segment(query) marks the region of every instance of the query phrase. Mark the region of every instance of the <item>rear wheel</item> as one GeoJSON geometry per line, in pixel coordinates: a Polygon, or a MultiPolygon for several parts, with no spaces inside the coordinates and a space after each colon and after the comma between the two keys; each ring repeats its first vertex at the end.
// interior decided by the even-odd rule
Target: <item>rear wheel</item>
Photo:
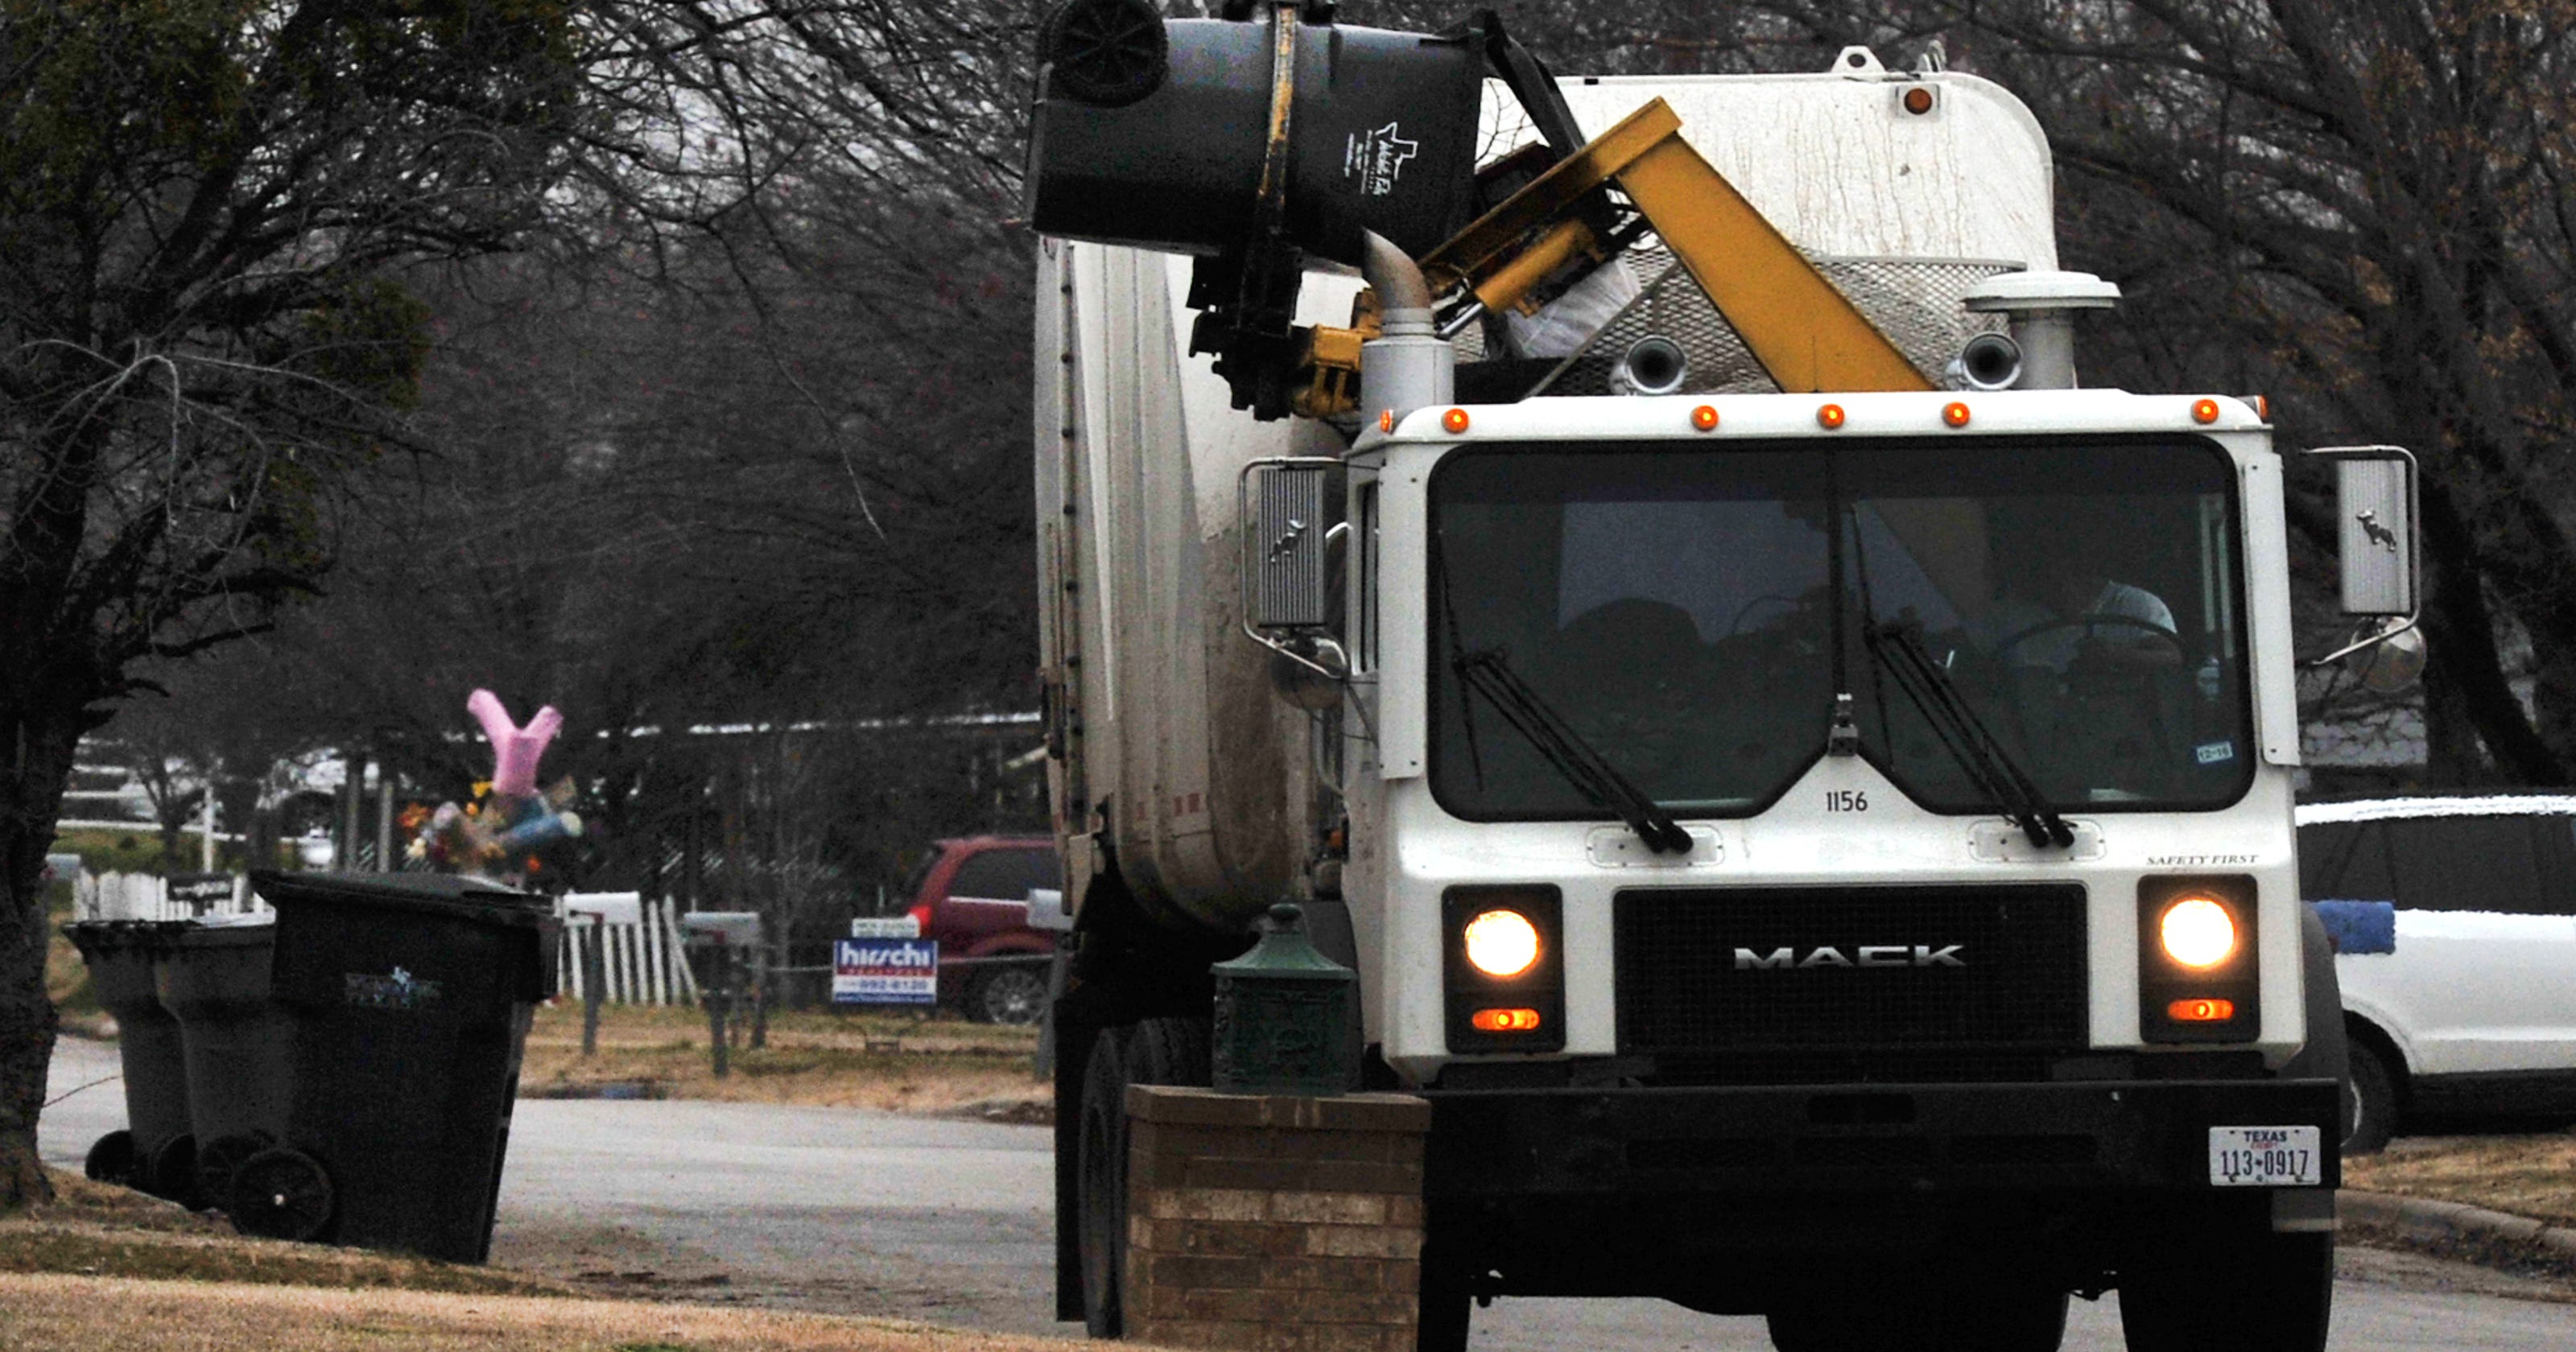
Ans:
{"type": "Polygon", "coordinates": [[[135,1144],[129,1129],[116,1129],[97,1139],[84,1158],[84,1173],[89,1180],[119,1186],[134,1185],[137,1167],[135,1144]]]}
{"type": "Polygon", "coordinates": [[[319,1239],[329,1227],[336,1206],[336,1192],[326,1170],[313,1158],[291,1148],[278,1146],[248,1158],[235,1170],[229,1212],[235,1228],[242,1233],[301,1242],[319,1239]]]}
{"type": "Polygon", "coordinates": [[[2331,1234],[2271,1234],[2266,1219],[2259,1230],[2246,1225],[2233,1234],[2180,1234],[2167,1241],[2163,1251],[2123,1276],[2119,1296],[2126,1346],[2133,1352],[2322,1352],[2331,1315],[2334,1248],[2331,1234]]]}
{"type": "Polygon", "coordinates": [[[197,1189],[195,1168],[196,1144],[192,1134],[180,1133],[156,1147],[142,1173],[145,1191],[194,1209],[201,1205],[197,1189]]]}
{"type": "Polygon", "coordinates": [[[1084,1084],[1078,1157],[1082,1280],[1085,1329],[1094,1338],[1116,1338],[1124,1335],[1123,1283],[1128,1221],[1126,1089],[1131,1085],[1207,1085],[1210,1081],[1210,1027],[1205,1021],[1166,1018],[1145,1020],[1130,1028],[1106,1030],[1094,1045],[1084,1084]]]}
{"type": "Polygon", "coordinates": [[[2348,1048],[2349,1070],[2344,1085],[2345,1132],[2342,1147],[2344,1155],[2370,1154],[2383,1150],[2394,1132],[2396,1113],[2395,1077],[2385,1058],[2365,1040],[2354,1039],[2348,1048]]]}
{"type": "Polygon", "coordinates": [[[968,995],[967,1008],[973,1017],[983,1022],[1006,1025],[1026,1025],[1038,1022],[1044,1011],[1047,995],[1047,982],[1042,969],[1032,964],[993,967],[978,976],[968,995]]]}

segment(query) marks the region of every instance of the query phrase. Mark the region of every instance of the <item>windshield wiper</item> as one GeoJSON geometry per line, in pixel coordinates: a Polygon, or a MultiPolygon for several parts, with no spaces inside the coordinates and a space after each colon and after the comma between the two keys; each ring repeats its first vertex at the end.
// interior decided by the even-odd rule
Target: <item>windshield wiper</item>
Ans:
{"type": "Polygon", "coordinates": [[[1501,650],[1490,649],[1456,656],[1451,667],[1465,689],[1462,700],[1481,694],[1513,728],[1517,729],[1559,774],[1596,806],[1616,812],[1652,852],[1686,854],[1694,847],[1690,835],[1675,819],[1575,731],[1567,721],[1510,668],[1501,650]]]}
{"type": "Polygon", "coordinates": [[[2073,845],[2073,830],[2047,801],[2034,782],[1992,732],[1923,645],[1917,627],[1899,622],[1867,624],[1863,635],[1866,648],[1878,666],[1895,680],[1963,771],[2021,828],[2033,846],[2065,848],[2073,845]]]}

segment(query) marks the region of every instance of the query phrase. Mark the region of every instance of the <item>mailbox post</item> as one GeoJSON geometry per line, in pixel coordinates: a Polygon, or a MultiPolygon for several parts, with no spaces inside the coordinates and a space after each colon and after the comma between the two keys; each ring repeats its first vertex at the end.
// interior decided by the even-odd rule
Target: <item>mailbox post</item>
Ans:
{"type": "Polygon", "coordinates": [[[729,1075],[727,1020],[735,995],[740,953],[760,943],[760,918],[757,912],[689,912],[680,919],[691,946],[709,955],[701,982],[702,1001],[709,1017],[713,1074],[720,1079],[729,1075]]]}

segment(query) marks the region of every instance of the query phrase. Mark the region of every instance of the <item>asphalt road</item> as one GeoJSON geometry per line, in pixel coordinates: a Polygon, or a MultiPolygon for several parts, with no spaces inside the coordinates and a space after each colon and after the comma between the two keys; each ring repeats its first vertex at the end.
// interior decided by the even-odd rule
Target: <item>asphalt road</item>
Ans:
{"type": "MultiPolygon", "coordinates": [[[[527,1101],[517,1106],[494,1261],[547,1272],[611,1292],[923,1319],[1001,1331],[1067,1334],[1052,1318],[1049,1130],[858,1111],[671,1102],[527,1101]]],[[[2576,1347],[2576,1306],[2512,1297],[2545,1289],[2468,1267],[2348,1249],[2337,1289],[2336,1352],[2528,1352],[2576,1347]]],[[[1470,1344],[1479,1352],[1549,1352],[1562,1348],[1759,1352],[1769,1347],[1760,1319],[1707,1317],[1655,1300],[1505,1300],[1477,1313],[1470,1344]]],[[[75,1092],[45,1113],[42,1151],[50,1162],[76,1169],[91,1139],[123,1123],[121,1088],[113,1081],[75,1092]]],[[[66,1038],[55,1060],[52,1095],[116,1074],[113,1048],[66,1038]]],[[[2072,1352],[2120,1352],[2116,1301],[2076,1302],[2066,1347],[2072,1352]]]]}

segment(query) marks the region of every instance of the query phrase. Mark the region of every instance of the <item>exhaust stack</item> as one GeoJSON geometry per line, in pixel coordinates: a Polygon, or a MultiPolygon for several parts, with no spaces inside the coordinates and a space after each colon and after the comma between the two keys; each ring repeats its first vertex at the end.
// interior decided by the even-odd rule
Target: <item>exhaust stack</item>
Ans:
{"type": "Polygon", "coordinates": [[[2013,389],[2069,389],[2078,387],[2074,358],[2073,313],[2080,310],[2113,308],[2121,295],[2118,286],[2089,273],[2058,271],[2026,271],[1995,275],[1967,294],[1962,301],[1969,312],[2006,314],[2011,339],[2021,351],[2020,370],[2013,389]]]}

